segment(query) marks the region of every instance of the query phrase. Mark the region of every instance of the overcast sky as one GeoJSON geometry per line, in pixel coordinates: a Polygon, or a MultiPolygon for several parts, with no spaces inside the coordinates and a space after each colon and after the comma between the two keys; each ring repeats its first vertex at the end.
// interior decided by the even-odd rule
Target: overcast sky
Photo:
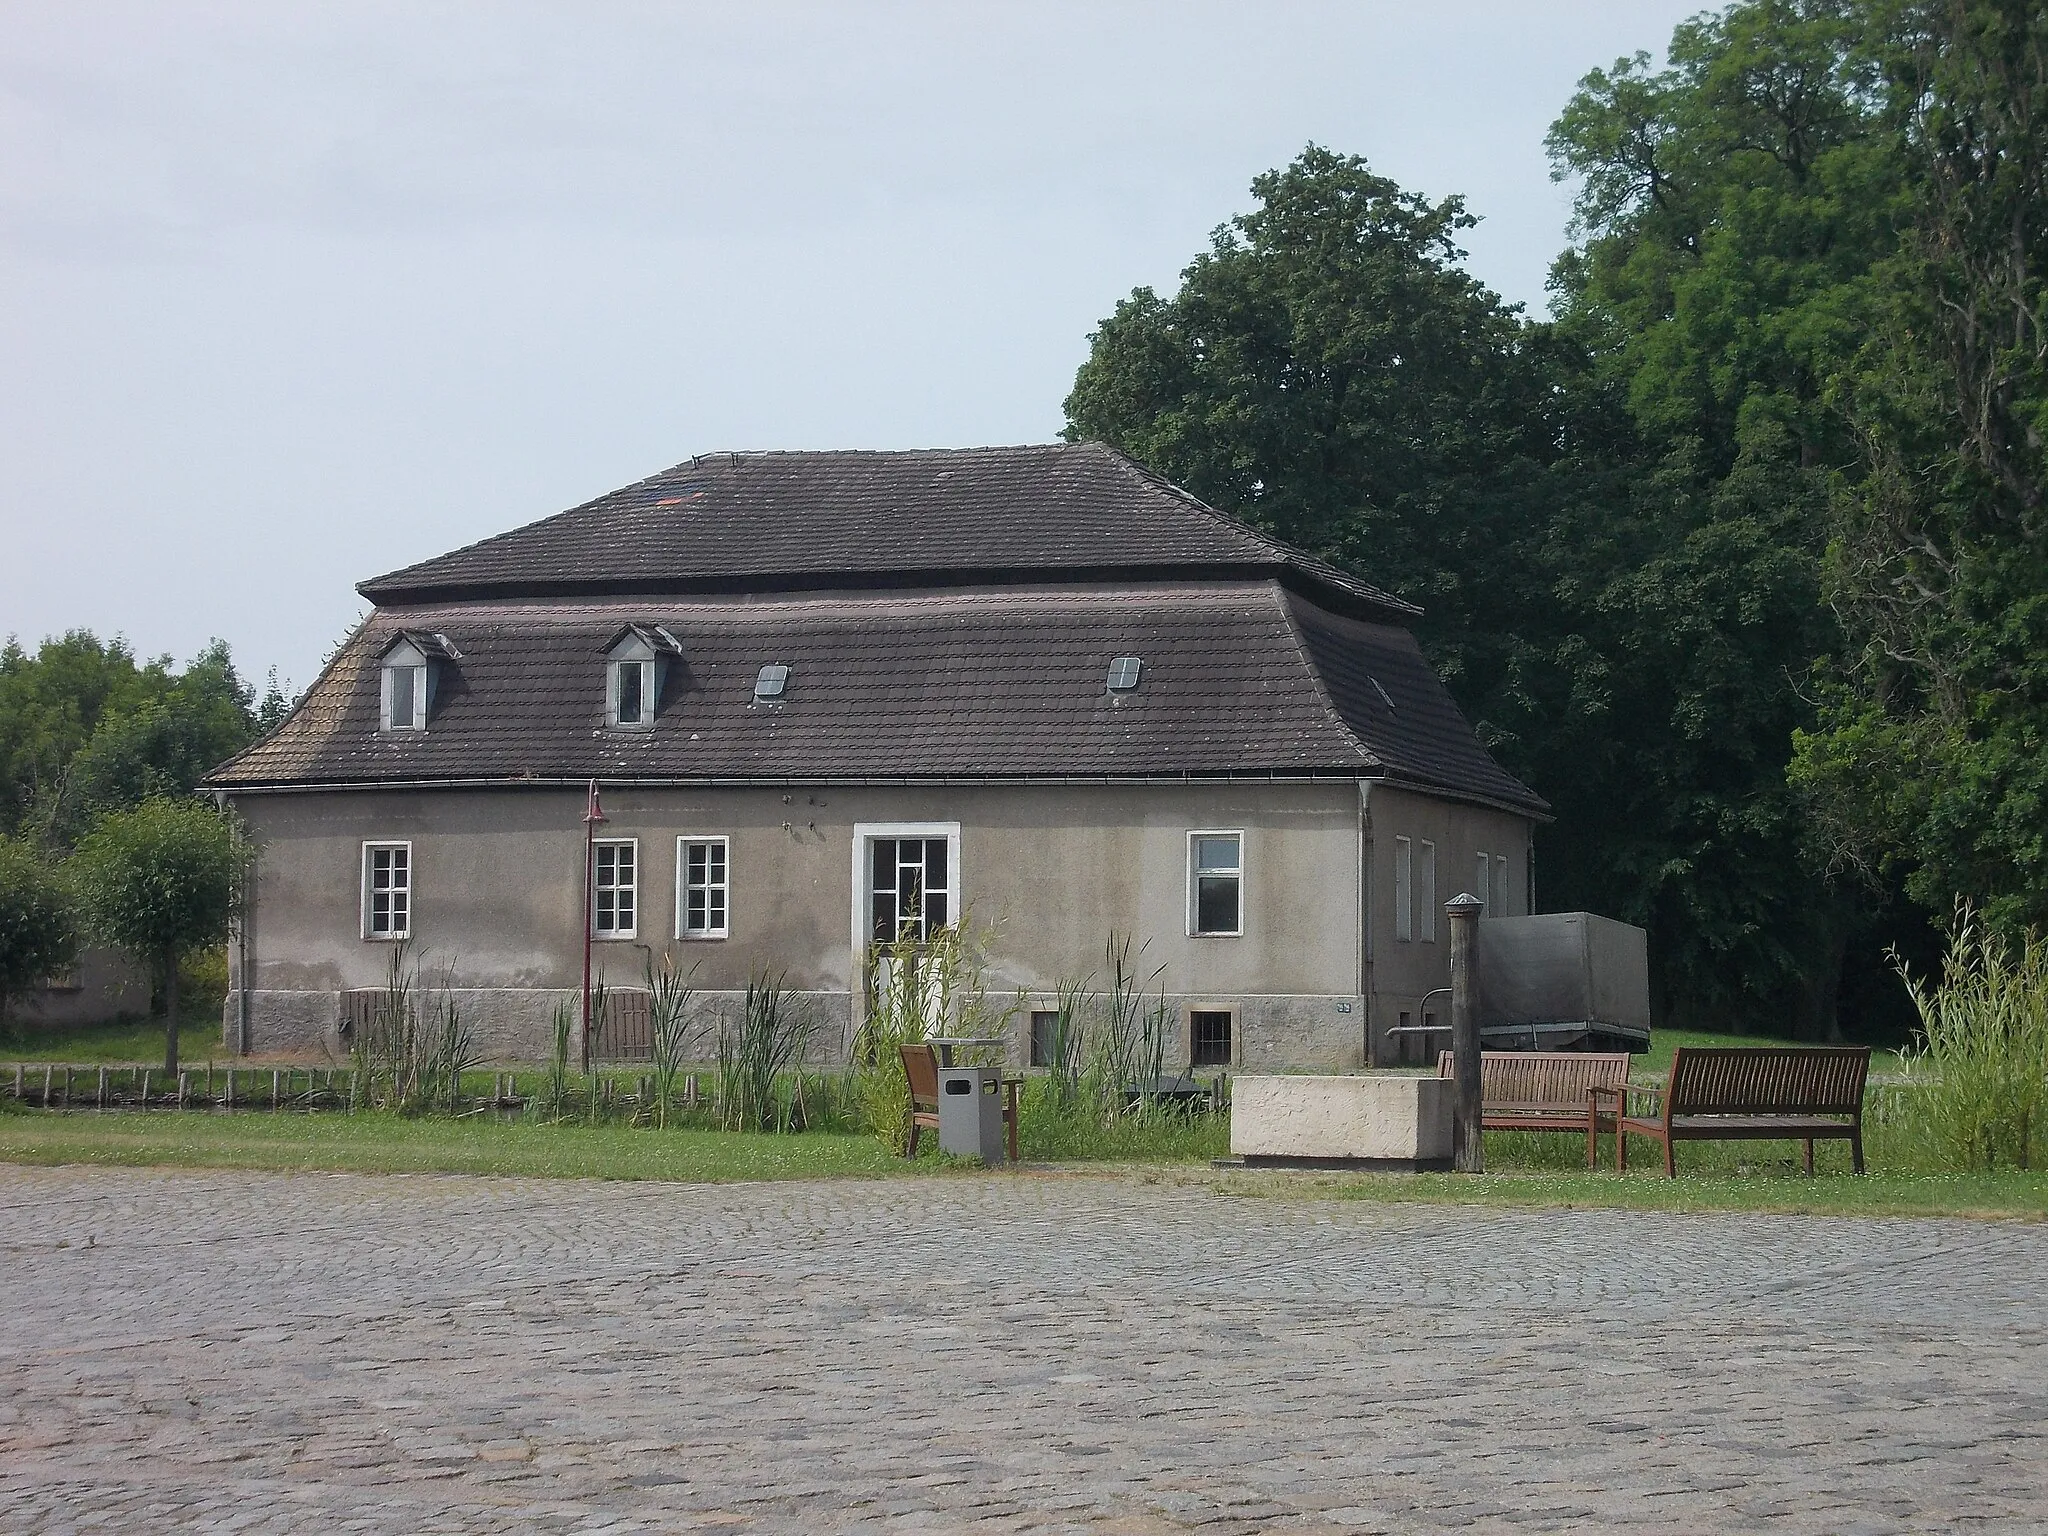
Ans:
{"type": "Polygon", "coordinates": [[[231,4],[0,0],[0,629],[27,642],[79,625],[184,659],[218,634],[253,681],[272,666],[301,688],[363,608],[355,581],[564,508],[700,452],[732,449],[967,445],[1049,440],[1092,327],[1137,284],[1168,290],[1214,226],[1249,205],[1248,182],[1316,141],[1434,197],[1461,192],[1484,221],[1467,239],[1476,274],[1541,313],[1545,270],[1563,241],[1570,192],[1550,182],[1541,139],[1581,74],[1640,47],[1656,52],[1692,5],[1643,0],[1290,3],[571,4],[461,3],[231,4]]]}

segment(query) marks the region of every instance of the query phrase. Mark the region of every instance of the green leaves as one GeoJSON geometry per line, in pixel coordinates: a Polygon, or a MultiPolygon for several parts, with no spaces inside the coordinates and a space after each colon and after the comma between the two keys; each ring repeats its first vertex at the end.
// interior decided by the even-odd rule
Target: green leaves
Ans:
{"type": "Polygon", "coordinates": [[[5,1025],[9,998],[66,969],[75,957],[77,941],[72,894],[58,872],[31,848],[15,840],[0,838],[0,1027],[5,1025]]]}
{"type": "Polygon", "coordinates": [[[250,859],[249,847],[235,836],[229,818],[196,801],[153,798],[132,810],[109,814],[82,842],[69,864],[93,934],[151,964],[173,960],[199,947],[224,941],[240,901],[243,875],[250,859]]]}

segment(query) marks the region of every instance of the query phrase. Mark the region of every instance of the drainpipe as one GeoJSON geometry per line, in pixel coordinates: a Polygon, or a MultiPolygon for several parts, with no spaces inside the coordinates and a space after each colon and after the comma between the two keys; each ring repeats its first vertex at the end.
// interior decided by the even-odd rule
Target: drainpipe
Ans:
{"type": "Polygon", "coordinates": [[[601,809],[597,780],[591,779],[588,789],[588,805],[585,818],[586,844],[583,872],[583,959],[581,1025],[581,1069],[585,1076],[589,1075],[591,1056],[591,982],[594,915],[594,838],[596,827],[607,820],[601,809]]]}
{"type": "Polygon", "coordinates": [[[1361,1012],[1361,1070],[1373,1067],[1374,976],[1373,881],[1375,839],[1370,807],[1372,782],[1361,778],[1359,782],[1358,893],[1360,919],[1357,982],[1361,1012]]]}

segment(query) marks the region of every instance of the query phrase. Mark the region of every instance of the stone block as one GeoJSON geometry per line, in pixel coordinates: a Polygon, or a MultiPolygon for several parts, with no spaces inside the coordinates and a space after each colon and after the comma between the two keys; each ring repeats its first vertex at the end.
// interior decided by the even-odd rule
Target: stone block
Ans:
{"type": "Polygon", "coordinates": [[[1390,1073],[1337,1076],[1240,1076],[1232,1084],[1231,1152],[1251,1164],[1354,1164],[1418,1169],[1450,1166],[1454,1084],[1440,1078],[1390,1073]]]}

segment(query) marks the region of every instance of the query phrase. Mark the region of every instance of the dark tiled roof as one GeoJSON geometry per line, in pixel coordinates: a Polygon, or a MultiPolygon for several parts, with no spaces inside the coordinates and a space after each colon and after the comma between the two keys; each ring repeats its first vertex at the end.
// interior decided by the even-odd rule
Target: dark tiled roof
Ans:
{"type": "Polygon", "coordinates": [[[210,782],[223,786],[532,779],[795,779],[1393,773],[1412,782],[1537,810],[1542,803],[1488,760],[1405,629],[1333,619],[1268,580],[1109,587],[1056,587],[742,600],[448,604],[375,613],[280,730],[218,770],[210,782]],[[631,622],[660,623],[682,646],[663,686],[657,723],[651,731],[605,730],[603,646],[631,622]],[[379,733],[377,658],[400,627],[446,634],[463,659],[443,663],[428,731],[379,733]],[[792,667],[784,703],[756,706],[752,688],[761,665],[792,667]],[[1114,696],[1104,686],[1109,660],[1126,654],[1146,662],[1140,688],[1114,696]],[[1400,707],[1382,719],[1357,706],[1360,667],[1379,680],[1400,707]]]}
{"type": "Polygon", "coordinates": [[[1291,594],[1286,600],[1315,669],[1339,715],[1363,743],[1369,743],[1389,778],[1426,786],[1445,787],[1486,799],[1542,811],[1548,805],[1491,758],[1421,653],[1412,635],[1403,628],[1359,622],[1333,615],[1291,594]]]}
{"type": "Polygon", "coordinates": [[[1322,595],[1322,600],[1385,616],[1419,611],[1195,500],[1102,443],[1085,443],[953,450],[756,453],[704,456],[550,518],[362,583],[361,593],[381,606],[462,599],[948,586],[990,581],[1273,575],[1322,595]]]}

